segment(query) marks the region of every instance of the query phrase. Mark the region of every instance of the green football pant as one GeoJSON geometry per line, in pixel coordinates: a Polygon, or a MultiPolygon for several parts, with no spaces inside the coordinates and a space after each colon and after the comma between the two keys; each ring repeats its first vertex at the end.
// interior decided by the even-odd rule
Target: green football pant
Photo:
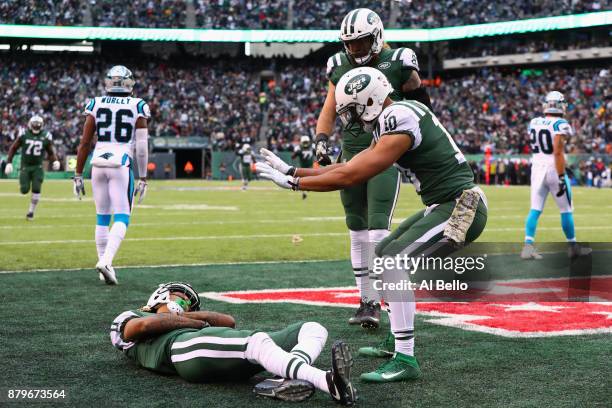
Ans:
{"type": "MultiPolygon", "coordinates": [[[[171,360],[179,376],[190,382],[235,381],[245,380],[264,370],[261,365],[253,363],[246,359],[245,354],[250,337],[258,332],[251,330],[239,330],[222,327],[212,327],[193,332],[188,332],[177,336],[170,349],[171,360]]],[[[299,322],[279,331],[267,333],[279,347],[288,352],[298,343],[298,334],[304,322],[299,322]]]]}
{"type": "Polygon", "coordinates": [[[27,194],[31,187],[32,193],[36,194],[41,192],[41,189],[44,178],[44,172],[42,166],[26,166],[21,168],[19,176],[20,190],[21,194],[27,194]]]}
{"type": "Polygon", "coordinates": [[[242,179],[246,181],[250,181],[252,180],[252,176],[251,165],[249,164],[243,164],[241,165],[242,173],[242,179]]]}
{"type": "MultiPolygon", "coordinates": [[[[340,191],[341,200],[345,211],[346,223],[348,229],[353,231],[383,229],[389,230],[393,214],[399,193],[400,185],[400,179],[398,170],[394,167],[390,167],[364,183],[359,185],[350,187],[340,191]]],[[[342,161],[349,161],[355,154],[342,151],[342,161]]]]}

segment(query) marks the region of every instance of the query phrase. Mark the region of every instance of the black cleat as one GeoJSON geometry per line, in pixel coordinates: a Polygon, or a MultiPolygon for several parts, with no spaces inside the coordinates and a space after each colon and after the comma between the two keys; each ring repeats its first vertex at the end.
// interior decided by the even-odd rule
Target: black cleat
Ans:
{"type": "Polygon", "coordinates": [[[303,401],[311,397],[315,390],[314,385],[308,381],[296,379],[287,379],[280,377],[275,377],[264,380],[254,386],[253,391],[256,395],[277,399],[284,401],[297,402],[303,401]]]}
{"type": "Polygon", "coordinates": [[[34,213],[32,212],[28,212],[26,216],[26,220],[29,221],[33,220],[34,216],[34,213]]]}
{"type": "Polygon", "coordinates": [[[338,403],[346,406],[350,406],[354,405],[357,399],[357,394],[350,381],[351,368],[353,364],[353,359],[348,345],[342,341],[338,340],[332,344],[332,369],[327,372],[326,379],[330,394],[333,400],[338,403]]]}
{"type": "Polygon", "coordinates": [[[362,323],[362,319],[364,315],[366,306],[366,302],[362,299],[361,298],[359,307],[356,311],[354,315],[349,320],[349,324],[352,325],[357,325],[362,323]]]}
{"type": "Polygon", "coordinates": [[[585,247],[575,242],[570,242],[568,248],[568,256],[570,259],[574,259],[580,257],[588,256],[592,253],[592,249],[588,247],[585,247]]]}
{"type": "Polygon", "coordinates": [[[381,308],[381,304],[372,300],[365,303],[365,307],[361,319],[361,324],[362,328],[367,329],[377,329],[380,325],[380,316],[381,308]]]}

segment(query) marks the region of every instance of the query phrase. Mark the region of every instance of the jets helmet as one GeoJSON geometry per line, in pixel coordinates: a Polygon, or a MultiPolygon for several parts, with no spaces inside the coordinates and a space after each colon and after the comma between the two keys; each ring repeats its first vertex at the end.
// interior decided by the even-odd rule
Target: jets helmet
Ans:
{"type": "Polygon", "coordinates": [[[34,115],[29,119],[28,124],[28,128],[35,134],[36,134],[40,133],[43,127],[44,123],[44,122],[42,117],[38,115],[34,115]]]}
{"type": "Polygon", "coordinates": [[[146,309],[150,310],[154,310],[159,306],[163,304],[167,304],[171,302],[170,295],[173,292],[180,292],[187,296],[189,309],[191,311],[198,311],[200,308],[200,297],[190,284],[182,282],[169,282],[158,285],[160,286],[152,293],[147,302],[146,309]]]}
{"type": "Polygon", "coordinates": [[[351,70],[343,75],[338,82],[335,89],[336,111],[342,123],[344,130],[350,128],[353,124],[361,122],[365,131],[369,131],[373,130],[374,122],[382,112],[384,102],[388,95],[393,92],[393,88],[383,73],[374,68],[368,67],[359,67],[351,70]]]}
{"type": "Polygon", "coordinates": [[[566,106],[567,108],[567,103],[564,98],[563,94],[557,91],[552,91],[547,94],[543,106],[545,114],[558,114],[562,115],[565,114],[566,106]]]}
{"type": "Polygon", "coordinates": [[[132,73],[129,69],[124,66],[120,65],[113,66],[107,73],[105,80],[105,88],[108,93],[131,93],[133,89],[135,82],[132,73]]]}
{"type": "Polygon", "coordinates": [[[307,148],[310,146],[311,142],[310,137],[306,135],[300,137],[300,144],[302,148],[307,148]]]}
{"type": "Polygon", "coordinates": [[[358,65],[362,65],[366,64],[373,59],[376,54],[380,53],[383,48],[384,42],[384,28],[381,20],[377,13],[367,8],[359,8],[348,13],[343,20],[341,24],[341,29],[340,38],[344,45],[346,53],[350,60],[358,65]],[[359,39],[371,36],[371,44],[370,49],[366,56],[356,56],[351,53],[347,45],[348,42],[359,39]]]}

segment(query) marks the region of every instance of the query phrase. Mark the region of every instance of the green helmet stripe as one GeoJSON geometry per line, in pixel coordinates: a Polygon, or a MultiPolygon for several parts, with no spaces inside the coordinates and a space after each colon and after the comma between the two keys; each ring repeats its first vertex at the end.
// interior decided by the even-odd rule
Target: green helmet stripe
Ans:
{"type": "Polygon", "coordinates": [[[354,25],[357,19],[357,17],[359,13],[362,9],[358,9],[353,12],[350,24],[351,24],[350,27],[349,33],[352,34],[354,33],[354,25]]]}

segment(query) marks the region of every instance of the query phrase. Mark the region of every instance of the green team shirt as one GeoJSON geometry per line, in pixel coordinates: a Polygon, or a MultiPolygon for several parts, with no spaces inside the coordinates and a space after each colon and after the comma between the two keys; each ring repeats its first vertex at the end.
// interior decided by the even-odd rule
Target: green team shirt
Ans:
{"type": "Polygon", "coordinates": [[[44,153],[48,147],[52,142],[52,135],[48,132],[41,131],[39,134],[34,134],[29,129],[20,137],[21,145],[21,167],[30,166],[42,166],[44,157],[44,153]]]}
{"type": "Polygon", "coordinates": [[[453,200],[464,190],[475,186],[473,173],[464,156],[455,143],[451,136],[438,119],[424,104],[413,100],[407,100],[394,103],[385,108],[379,117],[373,133],[376,141],[385,136],[391,136],[395,134],[408,134],[413,136],[414,140],[412,148],[401,156],[395,163],[395,167],[412,182],[425,205],[438,204],[453,200]]]}
{"type": "MultiPolygon", "coordinates": [[[[419,70],[416,54],[409,48],[400,48],[396,49],[384,48],[376,59],[365,65],[378,69],[387,77],[394,90],[390,96],[391,100],[398,101],[403,99],[403,95],[401,91],[402,86],[410,77],[412,70],[419,70]]],[[[369,147],[372,140],[372,134],[363,131],[358,124],[342,132],[342,149],[355,154],[369,147]]],[[[327,77],[335,86],[344,73],[360,66],[352,65],[347,56],[344,52],[339,52],[328,59],[327,66],[327,77]]]]}
{"type": "Polygon", "coordinates": [[[313,166],[315,154],[314,147],[311,145],[305,148],[300,145],[294,148],[294,156],[298,159],[299,163],[299,167],[304,168],[310,168],[313,166]]]}
{"type": "Polygon", "coordinates": [[[175,338],[182,333],[197,331],[199,329],[178,329],[148,340],[136,342],[130,342],[123,339],[123,330],[127,322],[134,318],[152,316],[156,313],[150,313],[137,310],[131,310],[122,313],[112,322],[110,333],[111,342],[115,347],[123,352],[126,356],[135,361],[142,367],[158,372],[168,374],[175,374],[176,371],[171,361],[170,348],[175,338]]]}

